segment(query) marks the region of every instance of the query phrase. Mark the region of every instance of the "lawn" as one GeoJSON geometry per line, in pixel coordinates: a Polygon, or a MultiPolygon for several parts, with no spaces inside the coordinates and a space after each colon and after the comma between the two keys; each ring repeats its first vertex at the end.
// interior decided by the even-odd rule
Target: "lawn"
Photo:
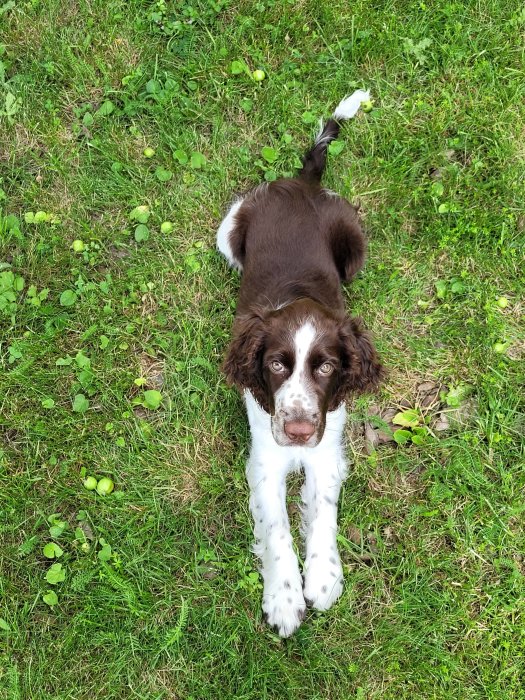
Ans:
{"type": "MultiPolygon", "coordinates": [[[[525,246],[525,12],[520,0],[376,0],[264,0],[260,2],[137,0],[2,0],[0,14],[0,696],[4,700],[228,699],[517,700],[525,697],[525,527],[523,262],[525,246]],[[292,173],[316,131],[318,119],[356,88],[370,89],[375,107],[346,125],[330,155],[325,183],[359,205],[369,240],[368,264],[346,293],[349,308],[370,327],[389,374],[378,394],[349,400],[348,453],[353,465],[340,499],[340,542],[346,589],[333,610],[310,614],[295,636],[283,642],[265,625],[260,612],[261,582],[250,546],[252,537],[244,470],[249,437],[241,399],[224,381],[219,368],[229,337],[239,280],[215,250],[215,231],[232,197],[264,180],[292,173]],[[417,411],[416,427],[372,450],[363,437],[363,425],[388,408],[417,411]],[[111,477],[116,489],[105,497],[83,487],[85,476],[111,477]],[[418,387],[427,381],[440,387],[433,405],[422,408],[418,387]],[[434,431],[437,411],[447,413],[448,429],[434,431]],[[265,71],[264,81],[253,80],[255,69],[265,71]]],[[[290,511],[295,532],[298,528],[298,478],[290,482],[290,511]]]]}

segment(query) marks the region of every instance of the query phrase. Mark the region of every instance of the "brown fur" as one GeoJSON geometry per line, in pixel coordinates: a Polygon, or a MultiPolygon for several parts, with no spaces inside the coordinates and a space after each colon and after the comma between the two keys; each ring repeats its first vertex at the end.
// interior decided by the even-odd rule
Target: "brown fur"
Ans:
{"type": "Polygon", "coordinates": [[[336,409],[348,392],[366,391],[376,387],[384,372],[370,337],[359,319],[351,319],[345,315],[341,283],[349,280],[363,267],[366,245],[355,208],[345,200],[322,189],[318,183],[299,178],[280,180],[258,188],[248,195],[237,213],[235,226],[229,237],[233,255],[244,268],[232,339],[223,367],[228,381],[241,389],[249,389],[264,409],[271,413],[276,385],[267,369],[268,359],[280,352],[292,370],[294,357],[289,357],[291,332],[307,319],[312,319],[322,338],[311,359],[311,373],[316,392],[322,392],[323,412],[336,409]],[[314,364],[329,356],[333,358],[335,369],[328,382],[317,378],[314,364]]]}

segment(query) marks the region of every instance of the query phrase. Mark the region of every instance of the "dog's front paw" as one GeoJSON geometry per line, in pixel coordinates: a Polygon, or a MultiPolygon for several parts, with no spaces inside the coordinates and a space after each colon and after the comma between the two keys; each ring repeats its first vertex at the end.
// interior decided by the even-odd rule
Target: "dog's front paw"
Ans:
{"type": "Polygon", "coordinates": [[[284,580],[275,585],[269,586],[264,589],[262,606],[267,623],[277,629],[278,634],[282,637],[289,637],[296,631],[304,618],[306,606],[300,583],[284,580]]]}
{"type": "Polygon", "coordinates": [[[314,556],[308,557],[305,563],[305,575],[304,596],[309,605],[318,610],[328,610],[340,596],[343,589],[343,574],[341,564],[338,556],[331,556],[327,558],[314,556]]]}

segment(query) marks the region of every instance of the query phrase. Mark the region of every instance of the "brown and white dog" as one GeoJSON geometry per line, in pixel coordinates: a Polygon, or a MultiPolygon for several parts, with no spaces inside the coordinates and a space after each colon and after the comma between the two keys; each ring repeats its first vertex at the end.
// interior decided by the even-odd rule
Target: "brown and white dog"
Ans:
{"type": "Polygon", "coordinates": [[[227,379],[244,393],[253,444],[247,466],[247,477],[251,491],[250,506],[254,521],[255,551],[262,561],[261,572],[264,580],[263,609],[270,624],[276,626],[281,636],[290,636],[302,622],[307,602],[320,611],[328,609],[342,593],[343,574],[336,543],[338,496],[347,471],[343,442],[346,393],[375,388],[383,370],[370,338],[359,319],[347,317],[340,283],[350,280],[364,264],[365,241],[355,208],[340,196],[321,187],[321,177],[325,167],[328,144],[338,136],[341,122],[354,116],[369,93],[357,91],[339,104],[303,160],[303,166],[297,177],[264,184],[234,202],[218,229],[217,246],[232,266],[243,272],[231,343],[223,366],[227,379]],[[286,474],[302,467],[306,476],[301,495],[304,503],[302,531],[305,539],[304,584],[292,543],[286,506],[286,474]]]}

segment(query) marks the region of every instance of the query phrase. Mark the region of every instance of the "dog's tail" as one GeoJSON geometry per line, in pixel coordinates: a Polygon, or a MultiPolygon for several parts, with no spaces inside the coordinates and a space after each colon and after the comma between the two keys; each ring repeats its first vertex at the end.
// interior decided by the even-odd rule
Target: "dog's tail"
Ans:
{"type": "Polygon", "coordinates": [[[325,168],[328,145],[337,138],[343,121],[350,119],[355,116],[362,102],[370,100],[369,91],[357,90],[351,95],[343,99],[339,104],[331,117],[324,126],[322,125],[313,145],[303,158],[303,167],[299,173],[299,177],[310,182],[319,183],[325,168]]]}

